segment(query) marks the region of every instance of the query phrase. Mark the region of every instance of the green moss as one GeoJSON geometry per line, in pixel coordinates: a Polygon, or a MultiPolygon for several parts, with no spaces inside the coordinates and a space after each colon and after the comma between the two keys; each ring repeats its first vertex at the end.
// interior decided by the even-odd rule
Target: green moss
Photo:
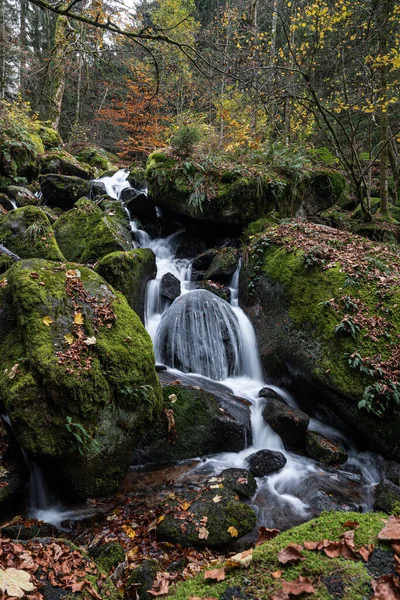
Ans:
{"type": "Polygon", "coordinates": [[[30,132],[29,137],[33,144],[35,148],[36,153],[40,155],[44,153],[45,151],[42,139],[40,135],[36,133],[31,133],[30,132]]]}
{"type": "Polygon", "coordinates": [[[47,216],[40,208],[32,206],[28,206],[11,211],[0,218],[0,240],[7,248],[22,258],[42,258],[50,260],[61,261],[65,260],[59,248],[51,225],[47,216]]]}
{"type": "Polygon", "coordinates": [[[103,546],[97,547],[93,549],[90,553],[98,567],[107,575],[111,572],[110,571],[116,568],[118,564],[124,562],[125,558],[125,551],[123,547],[117,542],[112,542],[103,546]]]}
{"type": "Polygon", "coordinates": [[[61,136],[57,131],[52,128],[47,126],[40,123],[39,125],[39,129],[38,133],[42,140],[45,149],[48,150],[62,147],[63,142],[61,136]]]}
{"type": "Polygon", "coordinates": [[[77,155],[77,159],[81,162],[83,162],[102,171],[105,171],[111,168],[106,151],[101,148],[97,147],[85,147],[80,149],[77,155]]]}
{"type": "Polygon", "coordinates": [[[355,534],[356,546],[377,542],[376,536],[383,526],[382,520],[388,517],[382,513],[324,513],[317,519],[285,532],[254,550],[252,564],[245,572],[238,569],[229,571],[226,580],[220,583],[205,583],[203,574],[178,585],[169,596],[172,600],[186,600],[190,597],[221,597],[224,591],[229,587],[237,585],[261,598],[267,598],[271,594],[282,589],[280,581],[293,581],[300,576],[312,578],[315,589],[314,600],[331,600],[332,596],[327,584],[329,576],[333,573],[343,582],[347,600],[363,600],[369,593],[372,576],[368,572],[364,561],[356,562],[342,558],[332,559],[321,552],[302,550],[306,560],[294,566],[282,566],[278,560],[278,552],[283,549],[290,543],[300,544],[306,541],[336,540],[347,530],[343,524],[349,520],[357,521],[360,525],[355,534]],[[281,569],[284,573],[279,581],[270,574],[281,569]]]}
{"type": "Polygon", "coordinates": [[[89,165],[79,161],[73,156],[64,150],[58,149],[54,149],[47,152],[40,158],[42,174],[61,174],[69,176],[79,177],[85,180],[92,179],[95,174],[94,168],[89,165]]]}

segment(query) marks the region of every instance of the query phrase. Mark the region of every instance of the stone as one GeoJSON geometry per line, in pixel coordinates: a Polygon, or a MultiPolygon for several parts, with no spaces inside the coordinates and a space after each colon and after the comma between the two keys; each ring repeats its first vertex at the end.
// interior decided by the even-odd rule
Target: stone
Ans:
{"type": "Polygon", "coordinates": [[[348,458],[348,454],[340,445],[323,435],[313,431],[308,431],[306,435],[306,451],[311,457],[320,462],[327,465],[342,464],[346,462],[348,458]]]}
{"type": "Polygon", "coordinates": [[[29,481],[30,475],[19,448],[10,430],[3,422],[0,417],[0,509],[14,501],[16,497],[20,494],[29,481]]]}
{"type": "Polygon", "coordinates": [[[0,394],[11,423],[16,440],[51,480],[61,493],[74,498],[103,497],[115,492],[131,463],[136,445],[147,427],[159,416],[161,409],[161,390],[154,367],[155,362],[151,340],[137,315],[132,311],[123,295],[108,286],[101,277],[90,269],[70,263],[66,265],[39,259],[17,261],[7,272],[7,287],[0,289],[0,349],[3,371],[11,375],[0,378],[0,394]],[[32,273],[39,273],[39,278],[32,277],[32,273]]]}
{"type": "Polygon", "coordinates": [[[186,518],[181,519],[182,515],[179,498],[175,500],[168,500],[164,503],[165,517],[157,526],[156,534],[157,539],[188,547],[208,548],[222,548],[228,546],[253,530],[256,524],[256,514],[250,506],[236,499],[236,495],[230,490],[221,488],[186,493],[182,501],[190,502],[186,518]],[[229,531],[233,526],[234,530],[229,531]],[[217,496],[218,501],[214,501],[217,496]]]}
{"type": "Polygon", "coordinates": [[[125,188],[121,193],[120,199],[126,206],[132,215],[139,218],[143,218],[152,220],[156,219],[155,205],[152,199],[148,197],[147,193],[144,193],[143,190],[137,190],[133,188],[125,188]]]}
{"type": "Polygon", "coordinates": [[[212,261],[217,254],[218,250],[214,248],[207,250],[194,258],[192,262],[192,266],[194,270],[199,271],[206,271],[209,267],[212,261]]]}
{"type": "Polygon", "coordinates": [[[231,279],[237,268],[238,262],[238,250],[231,248],[223,248],[217,252],[205,274],[205,279],[210,279],[215,281],[228,283],[231,279]]]}
{"type": "Polygon", "coordinates": [[[0,206],[2,209],[0,214],[4,214],[9,211],[13,210],[15,207],[12,202],[10,198],[5,194],[4,193],[0,193],[0,206]]]}
{"type": "Polygon", "coordinates": [[[393,483],[398,486],[400,486],[400,464],[396,462],[392,461],[390,461],[387,466],[387,470],[386,473],[385,478],[393,483]]]}
{"type": "Polygon", "coordinates": [[[281,452],[266,449],[256,452],[245,460],[248,463],[250,472],[256,477],[263,477],[279,470],[283,468],[287,461],[285,457],[281,452]]]}
{"type": "Polygon", "coordinates": [[[51,207],[59,207],[63,210],[70,210],[80,198],[88,196],[90,189],[90,182],[77,177],[55,174],[49,174],[47,175],[41,175],[39,179],[43,196],[43,201],[51,207]]]}
{"type": "Polygon", "coordinates": [[[176,257],[179,258],[189,259],[193,258],[197,255],[205,250],[205,244],[203,239],[196,237],[191,234],[181,233],[179,237],[176,240],[176,245],[175,249],[176,257]]]}
{"type": "MultiPolygon", "coordinates": [[[[80,149],[76,156],[79,161],[87,164],[98,169],[103,172],[108,170],[112,167],[110,160],[109,161],[110,156],[103,148],[91,146],[87,146],[80,149]]],[[[118,160],[117,157],[112,156],[113,159],[118,160]]]]}
{"type": "Polygon", "coordinates": [[[210,280],[206,281],[198,281],[192,284],[194,289],[203,289],[208,291],[214,294],[229,303],[231,299],[231,292],[230,288],[213,281],[210,280]]]}
{"type": "Polygon", "coordinates": [[[251,499],[254,495],[257,489],[257,484],[252,473],[248,469],[230,468],[222,471],[218,477],[226,488],[238,495],[240,499],[251,499]]]}
{"type": "Polygon", "coordinates": [[[273,389],[268,387],[263,387],[259,392],[258,396],[263,398],[270,399],[275,399],[280,401],[284,403],[284,404],[288,404],[287,401],[274,390],[273,389]]]}
{"type": "Polygon", "coordinates": [[[125,561],[125,551],[121,544],[117,542],[113,542],[90,548],[89,554],[104,573],[109,574],[113,570],[121,563],[125,561]]]}
{"type": "Polygon", "coordinates": [[[400,505],[400,486],[387,479],[383,479],[375,488],[375,493],[374,510],[378,511],[382,511],[388,514],[392,513],[395,508],[400,505]]]}
{"type": "Polygon", "coordinates": [[[137,598],[140,600],[151,600],[155,597],[147,592],[152,588],[158,572],[162,570],[158,561],[154,559],[148,559],[132,570],[125,585],[125,590],[129,595],[132,590],[133,594],[133,598],[137,598]],[[140,584],[139,588],[134,584],[140,584]]]}
{"type": "Polygon", "coordinates": [[[172,301],[179,297],[181,293],[181,284],[180,280],[171,273],[166,273],[161,279],[161,290],[160,292],[162,296],[172,301]]]}
{"type": "Polygon", "coordinates": [[[107,194],[106,187],[104,183],[100,181],[95,180],[91,182],[89,196],[91,199],[95,199],[99,196],[103,196],[107,194]]]}
{"type": "Polygon", "coordinates": [[[269,399],[263,411],[264,419],[281,438],[284,444],[286,449],[300,449],[304,448],[306,438],[306,434],[309,422],[309,416],[302,411],[287,405],[276,399],[269,399]]]}
{"type": "Polygon", "coordinates": [[[95,172],[93,168],[88,165],[85,165],[78,161],[74,156],[63,150],[53,150],[48,152],[40,157],[41,167],[41,174],[58,174],[78,177],[85,180],[91,180],[94,176],[95,172]]]}
{"type": "Polygon", "coordinates": [[[38,199],[31,191],[26,188],[21,186],[11,185],[6,188],[6,194],[15,201],[18,207],[22,207],[32,205],[37,205],[38,199]]]}
{"type": "Polygon", "coordinates": [[[108,254],[101,259],[95,268],[96,272],[100,274],[106,281],[116,289],[124,294],[130,306],[142,320],[144,322],[146,288],[149,281],[155,277],[157,272],[155,256],[151,249],[145,248],[143,249],[135,249],[123,252],[119,251],[108,254]]]}

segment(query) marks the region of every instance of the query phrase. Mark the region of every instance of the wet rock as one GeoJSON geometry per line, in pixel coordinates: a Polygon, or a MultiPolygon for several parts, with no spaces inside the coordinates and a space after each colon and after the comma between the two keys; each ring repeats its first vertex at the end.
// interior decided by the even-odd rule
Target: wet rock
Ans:
{"type": "Polygon", "coordinates": [[[156,276],[156,265],[155,256],[152,250],[147,248],[139,248],[126,252],[118,251],[106,255],[100,260],[95,269],[106,281],[116,289],[124,294],[130,306],[139,316],[144,323],[145,301],[145,296],[147,283],[156,276]]]}
{"type": "Polygon", "coordinates": [[[2,193],[0,193],[0,214],[4,214],[9,211],[13,210],[15,207],[11,201],[11,200],[6,194],[2,193]]]}
{"type": "Polygon", "coordinates": [[[245,414],[245,420],[240,420],[231,414],[228,409],[222,407],[216,396],[203,390],[187,388],[181,385],[169,385],[163,388],[164,402],[164,410],[159,421],[149,428],[144,437],[139,443],[135,453],[134,464],[148,464],[159,465],[221,452],[238,452],[244,449],[250,432],[250,414],[248,410],[245,414]],[[165,410],[172,411],[175,425],[172,436],[169,430],[168,414],[165,410]]]}
{"type": "Polygon", "coordinates": [[[286,400],[275,391],[271,388],[267,387],[263,387],[259,392],[258,396],[263,398],[270,399],[275,399],[287,404],[286,400]]]}
{"type": "Polygon", "coordinates": [[[167,371],[167,366],[165,365],[160,364],[156,364],[155,366],[156,372],[163,372],[167,371]]]}
{"type": "Polygon", "coordinates": [[[263,411],[263,418],[281,438],[284,444],[287,449],[299,449],[304,448],[306,437],[307,428],[309,423],[309,416],[300,410],[286,405],[281,400],[273,399],[269,399],[263,411]]]}
{"type": "Polygon", "coordinates": [[[287,461],[285,457],[281,452],[264,449],[257,452],[248,457],[247,460],[250,472],[256,477],[263,477],[279,470],[283,468],[287,461]]]}
{"type": "Polygon", "coordinates": [[[342,501],[340,497],[336,497],[331,494],[326,492],[322,490],[318,490],[309,501],[310,505],[319,512],[327,511],[332,512],[338,511],[345,512],[356,511],[360,508],[342,501]]]}
{"type": "Polygon", "coordinates": [[[95,199],[96,197],[106,195],[106,187],[104,183],[100,181],[91,181],[89,196],[91,199],[95,199]]]}
{"type": "Polygon", "coordinates": [[[218,477],[218,479],[223,483],[224,487],[230,490],[236,494],[242,499],[250,499],[255,493],[257,488],[257,484],[252,473],[249,470],[236,468],[230,468],[222,471],[218,477]]]}
{"type": "Polygon", "coordinates": [[[375,493],[374,510],[382,511],[387,513],[391,513],[394,509],[400,502],[400,486],[396,485],[391,481],[384,479],[379,483],[375,489],[375,493]]]}
{"type": "Polygon", "coordinates": [[[10,523],[0,529],[0,533],[1,537],[16,540],[30,540],[36,538],[58,537],[59,533],[58,529],[53,525],[41,521],[33,520],[25,521],[21,518],[17,518],[10,523]]]}
{"type": "Polygon", "coordinates": [[[154,202],[152,200],[143,190],[137,190],[133,188],[125,188],[121,193],[120,199],[126,206],[132,215],[141,218],[149,219],[151,220],[156,219],[156,214],[154,202]]]}
{"type": "Polygon", "coordinates": [[[388,464],[387,470],[385,478],[393,483],[398,486],[400,486],[400,464],[396,462],[392,461],[391,460],[388,464]]]}
{"type": "Polygon", "coordinates": [[[120,564],[125,560],[125,549],[117,542],[112,542],[110,543],[94,547],[89,550],[89,554],[100,568],[104,572],[108,574],[120,564]]]}
{"type": "Polygon", "coordinates": [[[198,271],[194,269],[192,269],[191,276],[191,281],[194,282],[200,281],[204,280],[205,271],[198,271]]]}
{"type": "Polygon", "coordinates": [[[308,431],[306,437],[306,448],[307,452],[311,457],[320,462],[327,465],[338,464],[346,463],[348,457],[347,453],[340,445],[319,433],[312,431],[308,431]]]}
{"type": "Polygon", "coordinates": [[[58,174],[78,177],[85,180],[89,180],[93,178],[95,172],[94,169],[87,165],[81,163],[72,155],[62,150],[54,150],[45,154],[40,157],[41,169],[42,174],[58,174]]]}
{"type": "Polygon", "coordinates": [[[87,197],[90,191],[90,182],[77,177],[54,174],[40,176],[40,184],[44,203],[52,207],[59,207],[63,210],[70,210],[78,200],[83,197],[87,197]]]}
{"type": "Polygon", "coordinates": [[[210,279],[219,282],[229,282],[236,270],[238,263],[238,251],[233,248],[223,248],[217,252],[206,272],[205,279],[210,279]]]}
{"type": "Polygon", "coordinates": [[[28,483],[30,478],[30,475],[21,454],[20,450],[13,437],[12,433],[0,418],[0,509],[13,501],[28,483]]]}
{"type": "Polygon", "coordinates": [[[210,280],[206,281],[199,281],[193,284],[194,289],[203,289],[211,292],[224,300],[229,303],[231,298],[231,291],[229,288],[215,282],[210,280]]]}
{"type": "Polygon", "coordinates": [[[157,527],[157,535],[158,539],[185,546],[219,548],[230,545],[239,538],[251,532],[256,524],[256,514],[250,506],[236,499],[235,493],[225,488],[198,491],[185,494],[185,500],[191,503],[187,511],[186,519],[181,519],[182,513],[179,500],[167,500],[163,506],[166,512],[165,518],[157,527]]]}
{"type": "Polygon", "coordinates": [[[205,244],[203,239],[184,233],[183,233],[177,238],[175,251],[177,258],[193,258],[205,250],[205,244]]]}
{"type": "Polygon", "coordinates": [[[161,279],[161,289],[160,291],[162,296],[173,301],[180,296],[181,292],[181,283],[178,278],[171,273],[166,273],[161,279]]]}
{"type": "Polygon", "coordinates": [[[128,594],[133,591],[133,598],[137,598],[140,600],[153,600],[154,596],[148,593],[148,592],[152,587],[156,578],[157,573],[162,570],[158,560],[153,559],[146,560],[132,571],[126,583],[125,590],[128,594]],[[135,584],[140,584],[140,587],[139,587],[135,584]],[[134,595],[136,590],[137,596],[134,595]]]}
{"type": "Polygon", "coordinates": [[[21,207],[33,205],[37,205],[38,199],[31,191],[24,187],[11,185],[13,186],[8,186],[6,190],[6,194],[15,201],[18,207],[21,207]]]}
{"type": "Polygon", "coordinates": [[[207,270],[215,257],[219,251],[213,248],[207,250],[193,259],[192,264],[193,269],[197,271],[203,271],[207,270]]]}

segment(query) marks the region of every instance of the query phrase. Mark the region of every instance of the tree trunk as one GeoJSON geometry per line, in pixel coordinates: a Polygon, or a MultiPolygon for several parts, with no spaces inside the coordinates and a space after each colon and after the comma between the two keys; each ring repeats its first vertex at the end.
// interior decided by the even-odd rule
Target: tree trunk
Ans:
{"type": "Polygon", "coordinates": [[[20,25],[19,48],[20,53],[19,64],[19,92],[24,99],[25,95],[26,78],[27,72],[26,65],[26,61],[25,57],[28,50],[27,29],[28,8],[28,4],[27,0],[21,0],[20,15],[20,25]]]}
{"type": "Polygon", "coordinates": [[[48,119],[54,129],[58,129],[61,113],[61,108],[65,86],[65,59],[67,46],[66,31],[68,22],[66,17],[62,16],[58,16],[55,29],[54,40],[50,70],[49,92],[48,99],[49,103],[48,112],[48,119]]]}
{"type": "Polygon", "coordinates": [[[383,59],[386,55],[388,51],[389,23],[389,17],[391,10],[392,0],[381,0],[381,4],[378,8],[378,23],[380,34],[379,53],[381,58],[380,75],[380,102],[381,106],[380,115],[380,141],[381,149],[379,157],[380,159],[380,210],[382,214],[388,214],[389,207],[388,178],[389,154],[389,147],[388,143],[389,137],[388,90],[388,67],[383,59]]]}

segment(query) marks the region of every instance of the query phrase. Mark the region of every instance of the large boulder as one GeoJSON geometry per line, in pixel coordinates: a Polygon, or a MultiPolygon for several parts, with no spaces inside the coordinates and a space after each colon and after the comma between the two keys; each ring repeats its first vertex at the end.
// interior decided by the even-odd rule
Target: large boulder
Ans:
{"type": "Polygon", "coordinates": [[[6,188],[6,194],[16,203],[18,207],[33,205],[38,205],[38,199],[31,191],[24,187],[15,185],[11,185],[6,188]]]}
{"type": "Polygon", "coordinates": [[[53,229],[47,216],[39,207],[29,206],[14,210],[0,217],[0,240],[8,249],[17,255],[22,258],[41,258],[49,260],[60,261],[65,260],[55,238],[53,229]]]}
{"type": "Polygon", "coordinates": [[[75,176],[71,176],[55,174],[49,174],[40,176],[40,184],[44,203],[52,207],[58,207],[64,210],[70,210],[78,200],[82,197],[88,196],[90,189],[90,182],[75,176]]]}
{"type": "Polygon", "coordinates": [[[250,472],[256,477],[264,477],[281,469],[286,465],[287,460],[283,453],[266,449],[257,452],[248,457],[247,462],[248,463],[250,472]]]}
{"type": "Polygon", "coordinates": [[[223,248],[217,252],[206,272],[205,277],[206,280],[214,280],[218,282],[224,282],[226,283],[230,281],[237,268],[238,262],[238,252],[233,248],[223,248]]]}
{"type": "Polygon", "coordinates": [[[55,234],[59,245],[67,260],[81,262],[98,260],[110,253],[118,251],[129,251],[132,247],[131,235],[126,226],[126,222],[115,212],[104,213],[94,202],[86,198],[82,198],[76,203],[74,208],[62,214],[54,226],[55,234]]]}
{"type": "Polygon", "coordinates": [[[138,314],[142,321],[144,321],[145,297],[147,283],[156,276],[157,269],[156,266],[155,256],[152,249],[136,249],[128,251],[119,251],[108,254],[101,259],[97,265],[95,270],[112,286],[124,294],[131,308],[138,314]]]}
{"type": "Polygon", "coordinates": [[[4,372],[0,380],[0,393],[18,443],[44,470],[59,490],[74,497],[104,496],[116,490],[129,466],[138,440],[143,434],[143,428],[159,415],[161,408],[161,391],[154,367],[154,357],[151,341],[143,326],[122,295],[109,287],[101,277],[89,269],[36,259],[18,261],[7,271],[7,285],[0,290],[0,350],[4,372]],[[32,273],[40,273],[40,279],[32,277],[32,273]]]}
{"type": "Polygon", "coordinates": [[[352,434],[362,444],[395,460],[400,460],[400,445],[398,433],[400,425],[398,366],[400,323],[396,306],[400,306],[400,263],[397,253],[381,245],[343,231],[309,223],[294,222],[267,228],[253,236],[247,249],[249,259],[241,273],[240,290],[257,335],[262,363],[272,377],[291,379],[298,396],[302,398],[311,414],[316,410],[334,411],[352,430],[352,434]]]}
{"type": "Polygon", "coordinates": [[[82,164],[73,156],[67,152],[62,150],[51,150],[40,157],[41,165],[41,174],[58,174],[78,177],[85,180],[92,180],[95,174],[95,170],[89,165],[82,164]]]}
{"type": "Polygon", "coordinates": [[[288,405],[280,399],[271,398],[267,400],[266,404],[263,411],[263,415],[264,419],[270,426],[281,438],[284,444],[287,449],[302,449],[305,445],[306,435],[309,422],[309,416],[302,411],[288,405]]]}
{"type": "Polygon", "coordinates": [[[78,150],[76,156],[79,161],[87,164],[98,169],[103,172],[108,170],[112,168],[112,165],[110,161],[111,157],[115,161],[119,160],[117,157],[109,154],[103,148],[99,147],[90,146],[86,146],[78,150]]]}
{"type": "Polygon", "coordinates": [[[183,217],[229,226],[243,227],[275,210],[283,216],[288,217],[296,215],[314,215],[334,204],[338,201],[346,186],[345,177],[338,172],[331,170],[319,170],[312,173],[299,184],[297,171],[287,169],[284,177],[279,172],[273,177],[268,173],[260,174],[259,171],[252,173],[247,169],[222,169],[180,160],[168,153],[161,151],[156,151],[149,156],[146,166],[146,177],[149,189],[149,195],[154,201],[156,205],[179,214],[183,217]],[[204,185],[205,171],[208,185],[204,185]]]}
{"type": "Polygon", "coordinates": [[[135,455],[135,464],[164,464],[186,459],[223,452],[239,452],[245,448],[250,434],[249,412],[240,420],[225,407],[221,407],[218,397],[201,389],[196,389],[176,384],[163,387],[164,401],[164,408],[160,419],[146,432],[144,437],[138,445],[135,455]]]}
{"type": "Polygon", "coordinates": [[[337,443],[323,435],[317,432],[312,431],[308,431],[306,438],[306,448],[307,452],[311,457],[320,462],[327,465],[340,464],[345,463],[348,458],[347,452],[337,443]]]}

